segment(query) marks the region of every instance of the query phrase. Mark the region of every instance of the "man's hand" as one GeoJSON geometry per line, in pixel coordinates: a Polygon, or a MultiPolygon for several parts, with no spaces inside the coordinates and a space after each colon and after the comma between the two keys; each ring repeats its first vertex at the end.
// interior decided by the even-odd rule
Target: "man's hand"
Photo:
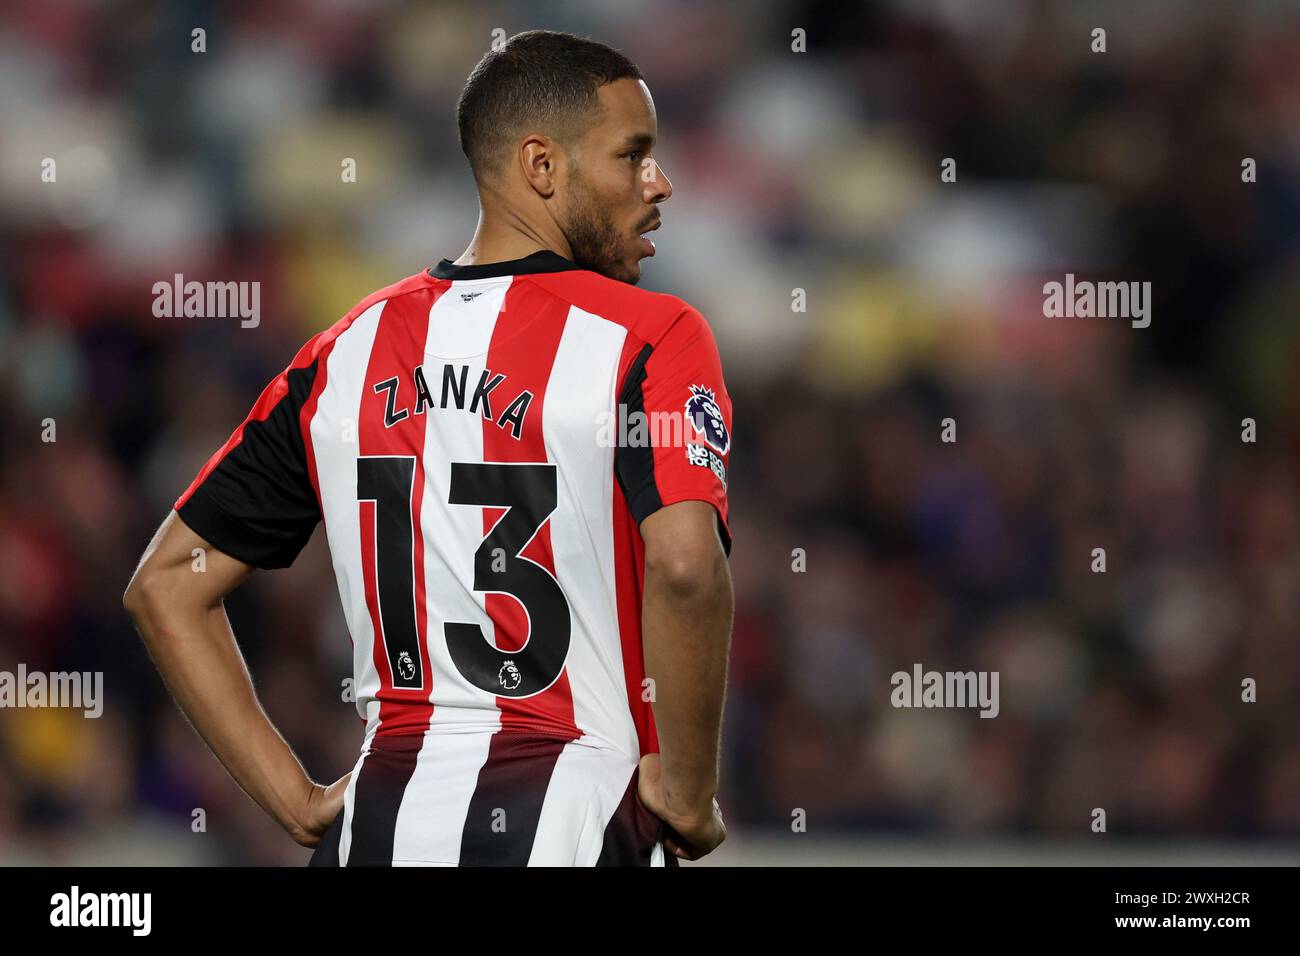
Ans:
{"type": "Polygon", "coordinates": [[[306,796],[303,808],[296,816],[298,823],[290,829],[290,834],[296,842],[305,847],[314,848],[319,844],[324,834],[343,808],[345,792],[351,777],[351,771],[327,787],[313,782],[306,796]]]}
{"type": "Polygon", "coordinates": [[[684,860],[696,860],[714,850],[726,838],[726,828],[716,799],[710,796],[710,806],[682,807],[673,806],[672,795],[664,791],[660,754],[648,752],[639,762],[638,794],[643,805],[667,824],[672,833],[664,838],[665,850],[684,860]]]}

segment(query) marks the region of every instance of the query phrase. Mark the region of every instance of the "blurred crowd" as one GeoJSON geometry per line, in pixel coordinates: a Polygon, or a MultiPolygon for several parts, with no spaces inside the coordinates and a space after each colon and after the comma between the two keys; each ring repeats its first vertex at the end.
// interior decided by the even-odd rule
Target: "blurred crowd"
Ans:
{"type": "MultiPolygon", "coordinates": [[[[307,859],[237,788],[174,707],[120,603],[135,562],[171,503],[301,344],[371,291],[465,249],[477,216],[472,180],[456,143],[453,105],[467,74],[492,41],[535,26],[569,30],[618,46],[642,67],[659,112],[658,158],[675,187],[641,285],[687,298],[714,325],[735,410],[731,487],[737,601],[720,800],[736,832],[809,832],[1046,837],[1086,835],[1099,807],[1112,834],[1293,841],[1300,837],[1300,131],[1300,10],[1284,4],[825,2],[529,4],[18,1],[0,7],[0,670],[104,671],[104,716],[53,709],[0,710],[0,862],[292,863],[307,859]],[[1070,273],[1153,283],[1152,323],[1044,316],[1042,284],[1070,273]],[[1000,672],[1000,715],[891,707],[891,673],[926,669],[1000,672]],[[260,281],[262,321],[154,317],[152,286],[173,277],[260,281]]],[[[255,574],[226,604],[265,708],[317,780],[351,769],[363,727],[341,690],[351,656],[322,531],[290,570],[255,574]]]]}

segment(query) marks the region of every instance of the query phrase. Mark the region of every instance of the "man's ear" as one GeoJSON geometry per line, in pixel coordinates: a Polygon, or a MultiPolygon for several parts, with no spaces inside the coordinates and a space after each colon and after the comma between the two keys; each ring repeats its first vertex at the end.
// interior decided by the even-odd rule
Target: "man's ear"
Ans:
{"type": "Polygon", "coordinates": [[[534,191],[544,199],[552,198],[558,186],[563,180],[566,158],[563,150],[557,142],[543,134],[532,134],[520,144],[517,156],[524,179],[534,191]]]}

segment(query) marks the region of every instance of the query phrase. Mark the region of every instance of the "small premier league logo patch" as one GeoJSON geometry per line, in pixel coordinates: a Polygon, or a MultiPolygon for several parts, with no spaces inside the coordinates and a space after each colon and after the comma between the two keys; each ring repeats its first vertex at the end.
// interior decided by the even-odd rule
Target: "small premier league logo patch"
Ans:
{"type": "Polygon", "coordinates": [[[399,655],[397,663],[399,673],[403,680],[412,680],[415,674],[415,665],[408,651],[402,651],[399,655]]]}
{"type": "Polygon", "coordinates": [[[729,451],[730,439],[721,412],[712,389],[699,385],[690,385],[691,395],[685,405],[686,416],[697,433],[701,435],[706,443],[719,453],[724,455],[729,451]]]}
{"type": "Polygon", "coordinates": [[[504,662],[499,672],[498,678],[502,687],[507,690],[514,690],[518,688],[521,682],[521,674],[517,667],[511,659],[504,662]]]}

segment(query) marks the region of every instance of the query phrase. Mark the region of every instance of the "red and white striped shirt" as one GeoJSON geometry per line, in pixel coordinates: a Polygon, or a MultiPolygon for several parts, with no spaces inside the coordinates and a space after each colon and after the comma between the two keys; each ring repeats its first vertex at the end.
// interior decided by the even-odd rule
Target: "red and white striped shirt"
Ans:
{"type": "Polygon", "coordinates": [[[330,328],[308,341],[174,505],[182,521],[219,549],[257,568],[287,567],[323,519],[354,655],[354,684],[366,738],[345,806],[338,862],[355,862],[364,841],[371,862],[595,862],[609,857],[609,833],[619,812],[645,813],[634,798],[636,759],[658,749],[645,680],[641,636],[643,549],[638,522],[664,505],[695,498],[715,505],[723,545],[730,551],[726,487],[733,416],[713,335],[699,312],[677,297],[642,290],[586,270],[548,250],[508,262],[460,267],[447,261],[368,296],[330,328]],[[475,814],[500,812],[507,803],[522,819],[505,860],[475,814]]]}

